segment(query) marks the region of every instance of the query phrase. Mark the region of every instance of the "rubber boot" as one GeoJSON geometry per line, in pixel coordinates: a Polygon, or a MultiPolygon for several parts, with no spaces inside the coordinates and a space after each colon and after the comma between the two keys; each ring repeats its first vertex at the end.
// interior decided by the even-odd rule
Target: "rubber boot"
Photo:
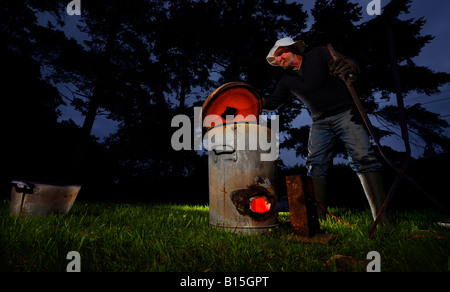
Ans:
{"type": "MultiPolygon", "coordinates": [[[[327,209],[326,188],[326,178],[316,177],[318,178],[311,178],[311,179],[313,186],[313,191],[315,198],[316,202],[317,202],[322,206],[327,209]]],[[[317,206],[317,210],[318,216],[319,218],[323,218],[326,216],[326,212],[318,205],[317,206]]]]}
{"type": "MultiPolygon", "coordinates": [[[[386,198],[387,197],[382,176],[380,172],[370,172],[368,173],[362,173],[358,175],[371,209],[372,215],[375,222],[378,214],[381,209],[386,198]]],[[[387,211],[385,211],[379,222],[381,224],[392,228],[393,224],[387,211]]]]}

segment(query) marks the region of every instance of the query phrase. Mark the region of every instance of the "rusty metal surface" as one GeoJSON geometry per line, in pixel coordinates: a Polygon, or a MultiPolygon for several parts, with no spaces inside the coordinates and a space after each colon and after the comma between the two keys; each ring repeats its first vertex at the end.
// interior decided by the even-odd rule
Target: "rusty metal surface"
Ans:
{"type": "Polygon", "coordinates": [[[68,214],[82,186],[76,185],[63,186],[37,183],[33,182],[13,181],[12,183],[11,198],[10,213],[16,215],[30,216],[43,215],[54,213],[68,214]]]}
{"type": "MultiPolygon", "coordinates": [[[[273,227],[277,226],[277,219],[276,166],[276,161],[261,161],[260,155],[268,151],[256,150],[249,150],[247,140],[245,150],[237,150],[237,137],[232,144],[222,141],[216,141],[216,145],[228,145],[220,151],[209,150],[209,189],[210,223],[211,227],[220,227],[227,231],[248,234],[260,234],[269,232],[273,227]],[[270,203],[269,211],[257,215],[249,209],[251,198],[257,196],[266,198],[270,203]]],[[[247,124],[235,124],[235,128],[245,127],[245,136],[248,141],[248,132],[254,130],[263,131],[270,131],[270,129],[256,124],[247,124]]],[[[216,135],[224,127],[214,127],[208,131],[206,135],[216,135]]]]}
{"type": "Polygon", "coordinates": [[[311,237],[317,234],[319,230],[319,225],[316,206],[314,201],[312,183],[309,178],[303,178],[300,175],[286,176],[286,183],[288,196],[291,226],[293,233],[296,235],[304,237],[311,237]]]}

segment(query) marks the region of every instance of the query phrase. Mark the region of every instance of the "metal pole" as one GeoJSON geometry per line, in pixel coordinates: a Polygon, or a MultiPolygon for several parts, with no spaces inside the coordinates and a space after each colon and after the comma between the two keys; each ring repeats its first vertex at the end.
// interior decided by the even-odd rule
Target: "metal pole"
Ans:
{"type": "MultiPolygon", "coordinates": [[[[397,176],[384,202],[382,207],[377,216],[370,230],[369,237],[371,238],[379,222],[381,217],[384,213],[401,179],[404,178],[411,182],[416,188],[424,194],[443,211],[448,214],[449,211],[440,206],[432,197],[429,193],[428,193],[410,177],[405,174],[406,168],[408,164],[410,155],[410,149],[408,136],[408,132],[406,124],[406,115],[404,111],[404,106],[401,92],[400,81],[397,67],[397,73],[393,72],[398,83],[396,87],[397,95],[397,101],[399,104],[399,108],[400,112],[403,112],[400,122],[402,129],[402,136],[405,143],[407,158],[402,168],[398,167],[385,153],[382,148],[378,137],[375,132],[368,116],[352,83],[348,79],[345,83],[360,113],[367,128],[382,156],[389,165],[397,172],[397,176]]],[[[337,60],[338,56],[331,44],[327,45],[334,60],[337,60]]],[[[392,56],[395,56],[395,50],[393,50],[392,56]]]]}

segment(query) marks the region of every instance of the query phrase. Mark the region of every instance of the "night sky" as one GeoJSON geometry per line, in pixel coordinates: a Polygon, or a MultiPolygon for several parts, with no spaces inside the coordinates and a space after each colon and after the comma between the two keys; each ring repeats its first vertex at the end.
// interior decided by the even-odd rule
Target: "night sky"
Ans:
{"type": "MultiPolygon", "coordinates": [[[[424,48],[421,54],[413,60],[419,66],[424,66],[438,72],[450,72],[450,19],[448,16],[450,9],[450,1],[446,0],[417,0],[412,2],[409,14],[403,16],[405,19],[425,17],[426,23],[422,30],[422,34],[429,34],[435,36],[434,40],[424,48]]],[[[441,93],[433,96],[428,96],[421,94],[412,93],[405,98],[405,106],[421,103],[424,107],[433,112],[440,114],[442,118],[450,123],[450,85],[448,84],[440,88],[441,93]]],[[[92,134],[102,139],[115,131],[116,123],[107,119],[102,116],[98,116],[94,124],[92,134]]],[[[74,29],[74,25],[80,18],[80,16],[65,16],[67,34],[79,38],[83,38],[74,29]]],[[[67,107],[62,109],[63,113],[61,120],[72,118],[77,124],[81,125],[84,119],[78,112],[67,107]]],[[[380,140],[383,145],[388,145],[399,151],[404,151],[403,141],[397,137],[380,140]]],[[[310,11],[314,7],[315,0],[292,0],[289,2],[299,2],[304,4],[304,10],[308,11],[310,15],[308,22],[308,29],[313,21],[310,11]]],[[[290,161],[295,161],[302,163],[302,159],[296,159],[292,152],[282,152],[281,157],[287,165],[294,165],[290,161]]],[[[363,8],[363,22],[375,16],[369,16],[366,12],[366,6],[372,1],[368,0],[351,1],[355,3],[359,3],[363,8]]],[[[311,119],[305,110],[298,119],[300,125],[305,124],[309,124],[311,119]]],[[[420,157],[423,152],[423,148],[412,145],[412,153],[413,157],[420,157]]],[[[386,0],[381,0],[382,7],[389,2],[386,0]]],[[[450,136],[450,129],[446,129],[447,136],[450,136]]],[[[395,104],[395,98],[393,98],[389,104],[395,104]]],[[[418,139],[412,135],[411,140],[418,139]]],[[[372,119],[373,124],[377,125],[376,121],[372,119]]],[[[384,101],[380,101],[386,105],[389,105],[384,101]]]]}

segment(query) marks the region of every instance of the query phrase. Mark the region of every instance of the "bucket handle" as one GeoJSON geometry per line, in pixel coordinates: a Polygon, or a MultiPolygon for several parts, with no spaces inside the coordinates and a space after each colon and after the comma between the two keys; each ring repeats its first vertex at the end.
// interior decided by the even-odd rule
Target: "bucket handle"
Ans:
{"type": "Polygon", "coordinates": [[[226,149],[217,149],[217,147],[215,147],[212,149],[214,153],[214,161],[216,164],[218,160],[218,156],[223,156],[224,160],[230,160],[237,161],[237,154],[235,149],[228,145],[221,145],[221,147],[219,148],[224,148],[226,149]]]}
{"type": "Polygon", "coordinates": [[[29,194],[33,194],[38,191],[38,188],[33,183],[20,181],[12,181],[11,184],[15,189],[16,192],[18,193],[29,194]]]}

